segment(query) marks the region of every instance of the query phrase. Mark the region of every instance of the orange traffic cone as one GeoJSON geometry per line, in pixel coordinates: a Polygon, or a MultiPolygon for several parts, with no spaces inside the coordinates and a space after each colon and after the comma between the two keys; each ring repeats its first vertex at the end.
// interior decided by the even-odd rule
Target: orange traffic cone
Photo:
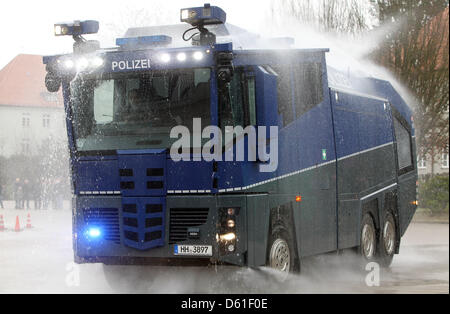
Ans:
{"type": "Polygon", "coordinates": [[[19,232],[21,231],[19,219],[19,216],[16,216],[15,232],[19,232]]]}
{"type": "Polygon", "coordinates": [[[5,229],[4,224],[3,215],[0,215],[0,232],[4,231],[5,229]]]}
{"type": "Polygon", "coordinates": [[[30,213],[28,213],[27,217],[27,221],[26,228],[28,229],[32,228],[31,219],[30,213]]]}

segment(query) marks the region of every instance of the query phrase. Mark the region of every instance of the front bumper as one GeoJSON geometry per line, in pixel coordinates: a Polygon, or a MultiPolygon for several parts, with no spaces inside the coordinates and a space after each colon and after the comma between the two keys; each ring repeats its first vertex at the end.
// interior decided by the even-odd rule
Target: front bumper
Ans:
{"type": "Polygon", "coordinates": [[[165,197],[160,197],[155,201],[154,197],[130,198],[118,196],[76,196],[73,200],[73,234],[75,261],[79,263],[132,264],[178,265],[184,265],[218,263],[227,263],[242,266],[246,265],[247,244],[245,199],[245,195],[227,196],[203,195],[174,195],[165,197]],[[235,244],[235,250],[231,253],[222,251],[216,237],[220,231],[219,210],[225,207],[235,207],[240,209],[235,217],[237,238],[235,244]],[[174,254],[176,244],[197,245],[212,245],[212,256],[199,257],[195,256],[180,256],[174,254]],[[159,226],[145,223],[151,218],[159,216],[150,212],[145,204],[157,202],[163,204],[159,226]],[[105,236],[97,239],[91,239],[87,234],[87,229],[94,224],[106,228],[105,236]],[[189,238],[184,232],[188,227],[192,229],[192,225],[200,231],[199,236],[194,238],[189,238]],[[136,211],[131,214],[123,205],[132,203],[137,203],[136,211]],[[149,237],[150,234],[160,235],[160,238],[149,237]],[[182,216],[175,216],[181,211],[182,216]],[[184,215],[192,212],[191,216],[184,215]]]}

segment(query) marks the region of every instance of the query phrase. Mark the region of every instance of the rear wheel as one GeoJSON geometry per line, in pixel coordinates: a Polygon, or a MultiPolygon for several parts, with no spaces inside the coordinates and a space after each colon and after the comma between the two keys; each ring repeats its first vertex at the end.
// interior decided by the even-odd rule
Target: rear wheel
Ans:
{"type": "Polygon", "coordinates": [[[272,268],[279,272],[277,274],[277,279],[282,282],[286,281],[291,273],[299,272],[299,262],[295,253],[294,241],[285,228],[280,226],[274,228],[271,236],[271,240],[269,250],[267,265],[272,268]]]}
{"type": "Polygon", "coordinates": [[[375,225],[372,216],[369,214],[365,214],[362,221],[361,230],[361,235],[359,251],[362,257],[367,261],[375,261],[376,257],[377,238],[376,233],[375,225]]]}
{"type": "Polygon", "coordinates": [[[388,211],[386,214],[383,227],[380,233],[379,246],[379,258],[380,264],[384,267],[388,267],[391,265],[396,249],[397,234],[397,230],[394,217],[391,211],[388,211]]]}

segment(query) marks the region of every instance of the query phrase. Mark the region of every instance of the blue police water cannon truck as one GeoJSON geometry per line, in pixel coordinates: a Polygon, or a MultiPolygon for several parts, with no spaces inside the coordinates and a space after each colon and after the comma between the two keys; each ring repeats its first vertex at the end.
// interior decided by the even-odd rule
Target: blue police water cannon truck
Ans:
{"type": "Polygon", "coordinates": [[[121,265],[140,263],[152,265],[228,264],[250,267],[270,266],[285,274],[300,270],[300,259],[312,255],[346,249],[357,249],[364,259],[388,266],[399,249],[401,240],[416,209],[416,185],[417,177],[414,130],[411,110],[389,82],[375,78],[355,76],[327,67],[326,58],[327,49],[295,49],[290,38],[264,39],[226,22],[226,14],[222,9],[207,4],[203,7],[182,9],[180,13],[183,24],[129,29],[124,37],[116,40],[117,47],[102,50],[97,42],[83,38],[84,34],[96,33],[100,26],[95,20],[55,24],[55,34],[74,37],[73,53],[44,57],[47,71],[45,82],[49,91],[55,92],[62,88],[64,98],[73,190],[73,245],[76,262],[121,265]],[[182,131],[203,136],[172,149],[181,139],[173,136],[173,130],[181,126],[182,131]],[[244,159],[224,158],[229,149],[236,151],[244,147],[244,159]],[[251,44],[261,49],[232,49],[238,40],[251,44]],[[271,149],[270,160],[261,156],[252,159],[256,152],[266,152],[271,149]],[[214,153],[214,158],[204,158],[204,152],[214,153]],[[207,127],[202,131],[195,123],[200,122],[207,127]],[[275,135],[267,130],[271,127],[277,131],[275,135]],[[266,165],[271,171],[260,171],[266,165]],[[216,143],[208,147],[206,141],[216,143]]]}

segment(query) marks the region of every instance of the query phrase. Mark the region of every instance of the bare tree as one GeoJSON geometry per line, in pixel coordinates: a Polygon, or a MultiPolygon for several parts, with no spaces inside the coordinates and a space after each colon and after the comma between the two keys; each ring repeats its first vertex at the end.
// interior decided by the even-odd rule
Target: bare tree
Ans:
{"type": "Polygon", "coordinates": [[[449,23],[448,0],[430,1],[378,0],[381,24],[386,25],[392,24],[393,31],[387,34],[386,40],[374,55],[376,61],[390,70],[402,82],[407,86],[414,95],[416,102],[414,119],[417,131],[417,141],[419,148],[419,154],[423,157],[430,156],[433,175],[436,156],[448,148],[449,123],[448,119],[449,97],[449,23]]]}
{"type": "Polygon", "coordinates": [[[321,32],[332,33],[342,33],[355,35],[371,27],[376,22],[377,10],[373,3],[368,0],[350,0],[346,1],[338,0],[288,0],[284,1],[273,1],[272,8],[273,15],[280,14],[288,15],[305,24],[313,27],[321,32]]]}

